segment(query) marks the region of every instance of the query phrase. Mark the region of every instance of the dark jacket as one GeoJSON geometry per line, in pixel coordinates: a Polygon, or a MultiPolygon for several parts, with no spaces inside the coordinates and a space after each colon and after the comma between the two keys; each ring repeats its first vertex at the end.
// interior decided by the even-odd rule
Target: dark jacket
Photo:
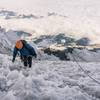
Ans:
{"type": "Polygon", "coordinates": [[[36,53],[33,47],[27,43],[27,44],[24,45],[22,49],[16,49],[18,48],[14,47],[13,55],[13,59],[15,59],[17,54],[18,54],[19,51],[21,57],[22,56],[35,56],[36,58],[36,53]]]}

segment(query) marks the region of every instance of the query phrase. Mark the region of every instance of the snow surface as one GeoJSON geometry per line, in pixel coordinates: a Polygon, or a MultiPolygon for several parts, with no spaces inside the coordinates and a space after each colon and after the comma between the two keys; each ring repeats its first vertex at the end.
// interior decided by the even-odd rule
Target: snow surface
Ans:
{"type": "MultiPolygon", "coordinates": [[[[71,37],[77,40],[83,38],[87,38],[90,40],[90,44],[100,44],[100,38],[99,40],[100,34],[100,1],[98,0],[41,0],[27,0],[0,0],[0,8],[3,8],[4,12],[0,13],[0,24],[3,28],[0,27],[0,100],[100,100],[100,84],[97,83],[98,82],[100,83],[100,50],[94,51],[90,51],[86,49],[74,49],[71,55],[70,53],[67,54],[71,61],[62,61],[57,57],[53,55],[49,55],[45,54],[41,51],[37,51],[37,47],[31,40],[30,43],[35,49],[38,55],[37,59],[33,59],[33,64],[31,69],[25,68],[20,60],[17,56],[15,63],[11,63],[12,57],[7,55],[12,53],[11,49],[14,45],[16,40],[24,37],[22,37],[17,35],[15,31],[21,31],[28,32],[32,34],[32,38],[36,37],[37,38],[42,35],[49,36],[58,35],[63,32],[67,37],[71,37]],[[78,64],[86,71],[84,72],[79,68],[78,64]],[[76,64],[75,59],[79,62],[76,64]],[[93,79],[88,76],[89,74],[93,79]],[[97,82],[93,81],[94,78],[97,82]],[[76,57],[74,60],[73,56],[76,57]]],[[[49,46],[53,43],[47,39],[45,39],[37,45],[43,46],[49,46]]]]}
{"type": "Polygon", "coordinates": [[[97,52],[91,51],[90,51],[87,49],[79,50],[81,49],[74,49],[72,54],[68,53],[69,54],[65,54],[70,58],[71,61],[75,61],[76,58],[77,61],[90,62],[100,62],[100,50],[96,51],[97,52]],[[75,58],[72,57],[74,56],[75,58]]]}
{"type": "MultiPolygon", "coordinates": [[[[63,61],[51,61],[45,60],[43,61],[33,60],[33,64],[31,69],[24,69],[18,58],[14,64],[11,61],[11,57],[9,56],[0,54],[0,97],[1,100],[100,100],[100,85],[96,83],[92,80],[78,67],[76,62],[69,61],[71,62],[63,61]]],[[[80,65],[84,68],[87,73],[97,80],[100,81],[100,63],[94,62],[89,63],[83,62],[85,63],[79,62],[80,65]]]]}

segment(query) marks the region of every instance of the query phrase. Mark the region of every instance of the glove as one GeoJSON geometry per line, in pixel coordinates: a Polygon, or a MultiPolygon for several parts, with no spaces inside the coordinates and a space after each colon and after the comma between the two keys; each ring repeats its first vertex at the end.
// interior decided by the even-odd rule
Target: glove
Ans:
{"type": "Polygon", "coordinates": [[[14,57],[12,60],[13,64],[15,60],[15,59],[14,57]]]}

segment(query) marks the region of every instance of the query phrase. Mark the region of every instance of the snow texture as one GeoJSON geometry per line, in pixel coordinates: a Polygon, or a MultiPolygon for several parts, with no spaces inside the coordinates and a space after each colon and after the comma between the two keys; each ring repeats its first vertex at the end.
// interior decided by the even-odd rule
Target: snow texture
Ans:
{"type": "MultiPolygon", "coordinates": [[[[12,63],[11,61],[11,57],[6,55],[5,56],[1,54],[0,57],[0,99],[3,100],[100,100],[100,84],[98,84],[88,77],[78,66],[76,62],[69,61],[71,62],[63,61],[51,61],[45,60],[43,61],[33,60],[33,64],[31,69],[27,68],[26,70],[18,58],[15,63],[12,63]]],[[[83,62],[79,62],[79,63],[86,72],[98,81],[100,81],[100,67],[99,69],[100,63],[94,62],[89,63],[83,62]]]]}

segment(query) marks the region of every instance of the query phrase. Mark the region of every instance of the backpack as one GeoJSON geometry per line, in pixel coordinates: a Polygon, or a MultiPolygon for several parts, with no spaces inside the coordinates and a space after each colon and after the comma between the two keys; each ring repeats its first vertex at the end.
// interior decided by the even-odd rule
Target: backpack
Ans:
{"type": "Polygon", "coordinates": [[[24,47],[25,45],[26,47],[27,41],[26,40],[21,40],[21,41],[24,47]]]}
{"type": "Polygon", "coordinates": [[[26,45],[28,44],[26,40],[21,40],[23,44],[23,45],[33,56],[37,57],[37,55],[34,49],[28,48],[26,45]]]}

